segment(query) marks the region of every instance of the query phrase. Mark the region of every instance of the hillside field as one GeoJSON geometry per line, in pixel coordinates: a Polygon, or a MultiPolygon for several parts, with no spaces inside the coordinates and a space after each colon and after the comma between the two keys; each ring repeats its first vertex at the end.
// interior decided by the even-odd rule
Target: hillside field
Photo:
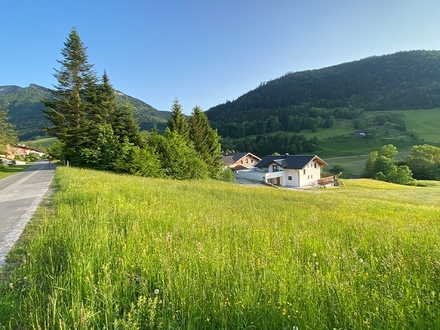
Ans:
{"type": "Polygon", "coordinates": [[[385,127],[377,126],[373,126],[365,131],[374,130],[376,135],[375,139],[366,138],[355,135],[350,137],[349,134],[356,131],[351,120],[340,120],[336,121],[334,127],[327,129],[321,129],[313,133],[304,129],[300,134],[305,134],[308,138],[317,137],[323,150],[317,151],[325,157],[341,157],[348,156],[365,155],[374,150],[377,150],[385,144],[394,144],[401,151],[409,151],[413,145],[422,144],[440,145],[440,135],[438,129],[440,126],[440,109],[431,109],[429,110],[403,110],[372,112],[365,112],[359,119],[366,119],[371,118],[378,114],[403,114],[407,128],[407,132],[391,129],[390,128],[388,137],[385,133],[385,127]],[[418,140],[413,138],[408,133],[414,133],[418,136],[418,140]]]}
{"type": "Polygon", "coordinates": [[[347,177],[352,174],[359,175],[364,168],[365,162],[370,152],[375,150],[379,150],[383,145],[392,144],[398,148],[399,153],[397,157],[398,160],[405,158],[411,150],[412,146],[426,144],[440,146],[440,134],[438,128],[440,125],[440,109],[432,109],[428,110],[403,110],[376,112],[367,112],[360,118],[366,118],[371,117],[378,113],[403,114],[407,127],[407,131],[415,133],[419,139],[414,139],[408,135],[397,130],[391,130],[390,136],[384,136],[382,127],[372,127],[377,133],[377,138],[371,139],[358,136],[349,136],[349,133],[355,131],[350,120],[337,121],[334,127],[313,133],[305,131],[301,132],[309,138],[316,136],[319,140],[321,149],[315,152],[329,164],[328,170],[336,165],[342,166],[344,170],[343,176],[347,177]]]}
{"type": "Polygon", "coordinates": [[[413,131],[418,133],[425,143],[429,144],[433,144],[440,145],[440,134],[439,130],[440,124],[440,109],[431,109],[427,110],[407,110],[402,112],[405,116],[406,123],[409,131],[413,131]]]}
{"type": "Polygon", "coordinates": [[[440,329],[440,209],[438,203],[440,183],[426,181],[427,187],[409,187],[368,180],[344,180],[341,188],[304,191],[209,181],[175,181],[123,176],[59,166],[54,180],[56,192],[41,208],[10,255],[8,264],[2,269],[0,285],[0,328],[11,329],[307,329],[440,329]]]}
{"type": "Polygon", "coordinates": [[[49,148],[58,140],[54,137],[44,137],[46,138],[41,138],[33,140],[30,140],[22,142],[22,144],[27,145],[31,144],[37,146],[41,146],[44,148],[49,148]]]}

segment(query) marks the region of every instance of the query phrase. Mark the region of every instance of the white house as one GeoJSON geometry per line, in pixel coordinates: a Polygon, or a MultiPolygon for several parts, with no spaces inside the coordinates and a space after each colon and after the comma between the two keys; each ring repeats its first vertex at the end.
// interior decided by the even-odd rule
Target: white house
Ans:
{"type": "Polygon", "coordinates": [[[321,177],[321,168],[328,165],[327,163],[317,156],[291,155],[285,154],[287,155],[271,155],[266,157],[249,169],[239,170],[234,172],[237,179],[244,179],[269,183],[274,185],[290,187],[302,187],[316,185],[321,177]]]}

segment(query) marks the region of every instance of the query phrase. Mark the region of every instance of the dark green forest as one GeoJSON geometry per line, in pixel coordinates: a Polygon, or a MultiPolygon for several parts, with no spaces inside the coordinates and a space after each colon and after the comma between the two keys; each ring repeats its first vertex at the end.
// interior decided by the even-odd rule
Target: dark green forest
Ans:
{"type": "Polygon", "coordinates": [[[41,100],[49,95],[49,89],[32,84],[25,88],[15,86],[1,87],[5,92],[0,94],[0,108],[7,109],[10,121],[15,127],[15,129],[20,139],[24,140],[39,136],[44,136],[45,134],[41,127],[47,123],[41,111],[43,107],[41,100]]]}
{"type": "MultiPolygon", "coordinates": [[[[309,130],[314,133],[319,129],[331,128],[336,120],[348,119],[353,121],[353,129],[365,129],[369,125],[360,117],[366,112],[389,110],[428,109],[440,107],[440,51],[428,51],[421,50],[401,52],[389,55],[371,57],[361,60],[320,69],[291,73],[265,83],[261,83],[259,87],[243,95],[234,101],[218,105],[208,110],[207,114],[212,126],[217,129],[224,140],[224,145],[229,149],[245,150],[264,155],[266,151],[267,138],[260,137],[273,132],[283,132],[287,134],[277,134],[277,138],[271,138],[276,145],[290,145],[289,134],[309,130]],[[242,149],[244,146],[253,149],[242,149]]],[[[406,131],[405,123],[403,117],[379,114],[373,117],[377,123],[391,123],[398,129],[406,131]]],[[[290,153],[301,152],[313,152],[319,146],[315,142],[309,141],[289,148],[290,153]]]]}

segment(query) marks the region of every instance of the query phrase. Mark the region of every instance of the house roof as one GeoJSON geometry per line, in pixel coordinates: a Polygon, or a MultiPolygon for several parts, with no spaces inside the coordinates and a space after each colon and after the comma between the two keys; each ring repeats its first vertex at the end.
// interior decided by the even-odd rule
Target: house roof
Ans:
{"type": "Polygon", "coordinates": [[[267,168],[270,164],[274,163],[284,168],[291,169],[301,169],[305,167],[309,162],[314,161],[321,165],[319,166],[325,166],[329,164],[325,163],[322,159],[315,155],[270,155],[265,157],[259,162],[254,166],[260,168],[267,168]]]}
{"type": "Polygon", "coordinates": [[[252,153],[246,152],[240,152],[242,153],[224,154],[221,157],[224,164],[228,166],[232,165],[236,163],[241,159],[248,155],[256,159],[258,161],[262,159],[257,156],[253,155],[252,153]]]}

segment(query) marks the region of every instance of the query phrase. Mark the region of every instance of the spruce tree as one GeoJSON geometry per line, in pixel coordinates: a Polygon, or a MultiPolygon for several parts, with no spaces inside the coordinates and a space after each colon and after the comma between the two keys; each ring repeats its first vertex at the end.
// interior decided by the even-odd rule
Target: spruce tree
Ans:
{"type": "Polygon", "coordinates": [[[116,135],[121,143],[125,141],[133,145],[138,146],[142,146],[143,144],[142,137],[141,137],[139,125],[134,117],[133,110],[132,106],[127,99],[124,104],[117,107],[114,113],[111,121],[115,135],[116,135]]]}
{"type": "Polygon", "coordinates": [[[168,121],[167,126],[171,132],[175,132],[180,135],[185,139],[188,140],[189,138],[189,130],[188,123],[187,123],[185,115],[183,114],[181,106],[177,99],[175,99],[172,107],[172,111],[170,117],[168,121]]]}
{"type": "Polygon", "coordinates": [[[113,117],[116,111],[118,106],[116,102],[116,98],[114,90],[110,82],[110,80],[105,70],[101,79],[101,83],[96,85],[91,88],[88,94],[88,104],[89,112],[88,114],[90,119],[95,125],[106,123],[110,124],[113,117]]]}
{"type": "Polygon", "coordinates": [[[70,161],[72,165],[81,165],[81,159],[77,152],[78,148],[88,145],[89,141],[88,133],[89,119],[87,115],[87,102],[96,85],[97,78],[93,71],[93,65],[88,63],[88,57],[86,53],[86,48],[80,38],[75,28],[73,28],[70,33],[65,42],[61,52],[63,59],[57,61],[62,67],[55,72],[54,76],[57,80],[58,84],[51,92],[51,98],[42,101],[47,108],[43,111],[47,119],[52,123],[52,127],[46,127],[46,131],[52,136],[56,137],[64,144],[64,156],[70,161]]]}
{"type": "Polygon", "coordinates": [[[217,131],[211,128],[208,118],[204,112],[197,105],[193,110],[189,120],[189,137],[193,144],[195,149],[207,166],[212,178],[217,178],[221,175],[222,165],[220,155],[221,151],[220,138],[217,133],[217,131]]]}
{"type": "Polygon", "coordinates": [[[106,72],[104,71],[101,82],[94,90],[89,101],[91,125],[109,124],[112,128],[114,133],[120,143],[124,143],[126,141],[137,146],[140,146],[142,141],[140,135],[139,126],[134,117],[132,107],[128,100],[122,105],[118,105],[116,101],[116,96],[115,91],[106,72]]]}

